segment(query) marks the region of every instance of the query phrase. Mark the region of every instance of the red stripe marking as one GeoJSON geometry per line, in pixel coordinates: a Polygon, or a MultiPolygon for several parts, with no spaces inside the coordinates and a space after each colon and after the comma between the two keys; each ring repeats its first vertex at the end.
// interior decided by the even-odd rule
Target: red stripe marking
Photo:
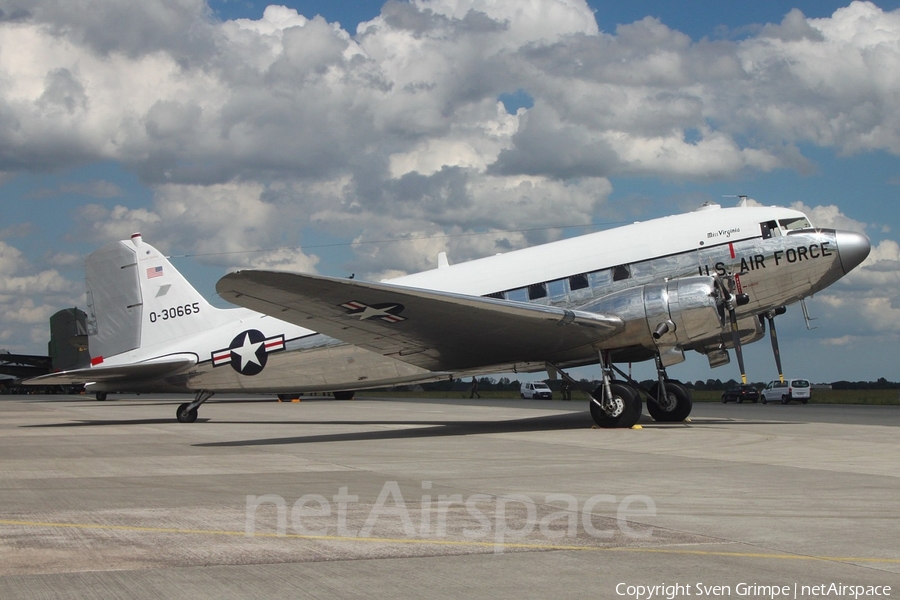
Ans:
{"type": "Polygon", "coordinates": [[[730,256],[733,260],[735,257],[735,252],[734,248],[733,243],[729,243],[730,256]]]}
{"type": "Polygon", "coordinates": [[[99,357],[93,357],[91,360],[91,365],[94,366],[100,364],[104,362],[104,358],[101,356],[97,356],[99,357]]]}

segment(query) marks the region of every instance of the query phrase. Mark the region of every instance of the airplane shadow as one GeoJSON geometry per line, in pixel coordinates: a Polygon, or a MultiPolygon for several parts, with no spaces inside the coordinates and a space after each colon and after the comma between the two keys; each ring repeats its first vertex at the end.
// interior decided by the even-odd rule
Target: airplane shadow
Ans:
{"type": "Polygon", "coordinates": [[[200,447],[218,447],[251,446],[380,440],[391,440],[523,432],[551,431],[590,428],[593,422],[586,412],[573,413],[497,421],[377,421],[354,420],[301,422],[289,422],[301,425],[371,426],[403,426],[403,429],[384,429],[326,434],[202,443],[194,445],[200,447]]]}
{"type": "MultiPolygon", "coordinates": [[[[340,421],[289,422],[300,425],[384,426],[398,425],[419,427],[411,428],[348,432],[327,434],[212,442],[193,444],[198,447],[228,447],[278,445],[379,440],[392,440],[458,436],[586,429],[593,429],[594,425],[588,411],[499,421],[340,421]]],[[[695,426],[755,424],[788,424],[784,421],[735,421],[728,419],[705,419],[701,422],[685,423],[660,423],[645,415],[640,422],[641,426],[647,428],[688,429],[695,426]]],[[[608,429],[602,431],[619,432],[628,430],[608,429]]]]}
{"type": "MultiPolygon", "coordinates": [[[[591,429],[594,425],[588,411],[495,421],[419,421],[397,420],[341,420],[319,421],[293,420],[263,421],[241,421],[199,418],[195,424],[209,423],[213,425],[272,425],[372,427],[402,426],[402,429],[384,429],[326,434],[213,442],[193,444],[198,447],[233,447],[381,440],[391,440],[510,433],[591,429]]],[[[70,422],[22,425],[21,428],[70,428],[104,426],[149,425],[174,425],[185,427],[171,418],[152,418],[148,419],[95,419],[70,422]]],[[[755,420],[741,420],[706,418],[694,422],[665,423],[657,422],[647,415],[643,415],[639,423],[642,427],[650,429],[689,429],[697,427],[773,424],[788,424],[788,421],[755,420]]],[[[603,431],[614,432],[623,430],[611,429],[603,431]]]]}

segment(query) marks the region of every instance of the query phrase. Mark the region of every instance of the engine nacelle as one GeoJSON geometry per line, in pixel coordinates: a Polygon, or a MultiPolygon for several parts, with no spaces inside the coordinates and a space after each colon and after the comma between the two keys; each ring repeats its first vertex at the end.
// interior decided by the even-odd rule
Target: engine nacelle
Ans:
{"type": "Polygon", "coordinates": [[[616,346],[640,346],[666,353],[674,349],[699,345],[702,340],[718,339],[726,329],[726,323],[720,310],[721,299],[718,293],[715,281],[712,277],[697,276],[672,280],[665,283],[645,285],[616,292],[595,301],[580,309],[622,318],[625,325],[624,330],[615,337],[616,346]]]}

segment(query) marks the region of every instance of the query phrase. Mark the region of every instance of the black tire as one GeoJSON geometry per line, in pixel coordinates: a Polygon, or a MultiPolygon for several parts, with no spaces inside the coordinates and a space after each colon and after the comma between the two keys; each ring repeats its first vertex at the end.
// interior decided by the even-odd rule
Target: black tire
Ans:
{"type": "Polygon", "coordinates": [[[786,405],[790,403],[790,397],[786,395],[783,395],[781,399],[781,403],[784,405],[786,405]]]}
{"type": "Polygon", "coordinates": [[[195,408],[188,410],[190,403],[183,403],[178,408],[176,412],[176,417],[179,422],[184,423],[192,423],[196,421],[198,416],[198,409],[195,408]]]}
{"type": "Polygon", "coordinates": [[[743,403],[743,399],[739,398],[736,402],[739,404],[742,404],[743,403]]]}
{"type": "Polygon", "coordinates": [[[106,401],[107,399],[107,392],[97,392],[95,397],[97,401],[106,401]]]}
{"type": "Polygon", "coordinates": [[[803,405],[804,403],[804,405],[808,403],[808,399],[803,399],[801,400],[800,400],[803,405]]]}
{"type": "Polygon", "coordinates": [[[724,394],[721,399],[722,404],[727,402],[727,400],[725,396],[724,394]]]}
{"type": "Polygon", "coordinates": [[[337,391],[332,393],[336,400],[352,400],[355,395],[355,391],[337,391]]]}
{"type": "Polygon", "coordinates": [[[652,387],[648,396],[647,407],[649,413],[657,422],[677,422],[684,421],[689,415],[692,409],[692,399],[689,390],[676,380],[667,380],[665,384],[668,403],[663,407],[657,402],[659,386],[658,382],[652,387]]]}
{"type": "Polygon", "coordinates": [[[598,403],[603,396],[603,388],[602,384],[594,391],[594,399],[589,400],[591,415],[597,425],[602,428],[630,428],[636,424],[642,413],[642,403],[640,395],[632,386],[622,382],[610,382],[610,390],[617,407],[616,415],[609,415],[598,403]]]}
{"type": "Polygon", "coordinates": [[[767,401],[765,397],[762,397],[761,399],[761,403],[764,405],[768,404],[767,403],[767,401]]]}

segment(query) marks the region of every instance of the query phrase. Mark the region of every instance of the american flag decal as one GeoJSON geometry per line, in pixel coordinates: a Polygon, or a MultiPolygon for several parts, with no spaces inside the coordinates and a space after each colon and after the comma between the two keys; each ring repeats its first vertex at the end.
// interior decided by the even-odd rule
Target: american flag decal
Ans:
{"type": "Polygon", "coordinates": [[[150,279],[164,275],[163,274],[163,266],[153,267],[147,268],[146,273],[147,279],[150,279]]]}

